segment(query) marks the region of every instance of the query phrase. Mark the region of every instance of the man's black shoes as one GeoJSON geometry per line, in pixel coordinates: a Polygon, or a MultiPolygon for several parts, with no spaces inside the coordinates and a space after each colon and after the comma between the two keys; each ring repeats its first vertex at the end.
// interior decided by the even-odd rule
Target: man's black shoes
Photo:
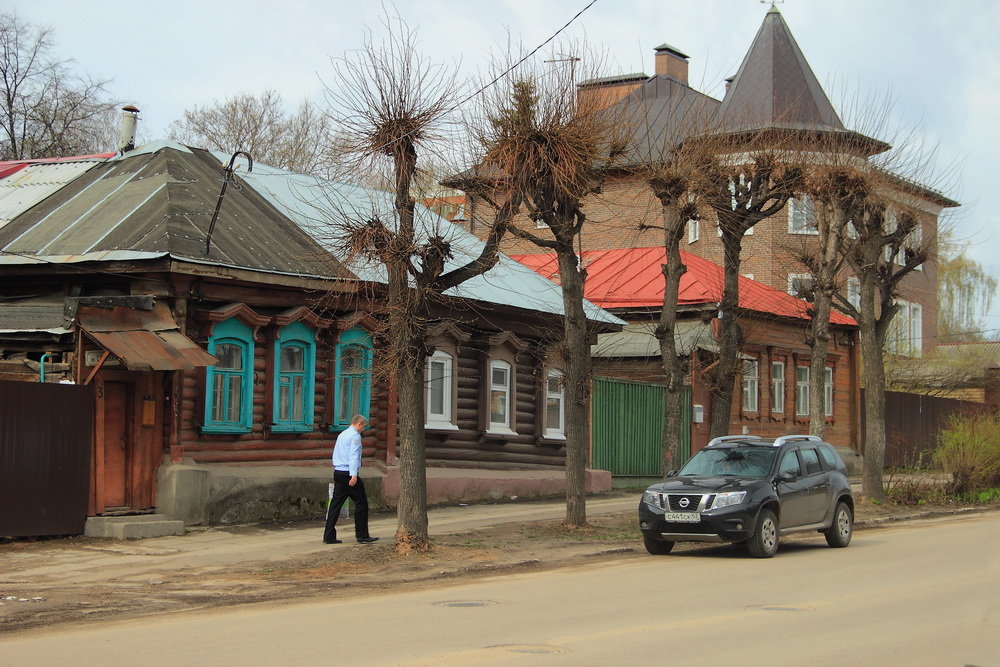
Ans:
{"type": "Polygon", "coordinates": [[[333,539],[335,540],[324,540],[324,544],[338,544],[342,543],[342,540],[338,539],[333,539]]]}
{"type": "Polygon", "coordinates": [[[364,538],[358,538],[357,541],[360,544],[367,544],[372,543],[378,541],[379,537],[368,537],[364,538]]]}

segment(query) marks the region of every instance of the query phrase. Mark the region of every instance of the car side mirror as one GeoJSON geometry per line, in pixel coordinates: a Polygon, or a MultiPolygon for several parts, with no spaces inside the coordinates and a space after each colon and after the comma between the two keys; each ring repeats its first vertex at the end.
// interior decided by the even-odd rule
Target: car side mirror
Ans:
{"type": "Polygon", "coordinates": [[[794,481],[799,477],[795,473],[791,472],[782,473],[778,476],[779,481],[786,482],[790,482],[794,481]]]}
{"type": "Polygon", "coordinates": [[[666,473],[665,477],[673,477],[677,475],[677,470],[670,470],[666,473]]]}

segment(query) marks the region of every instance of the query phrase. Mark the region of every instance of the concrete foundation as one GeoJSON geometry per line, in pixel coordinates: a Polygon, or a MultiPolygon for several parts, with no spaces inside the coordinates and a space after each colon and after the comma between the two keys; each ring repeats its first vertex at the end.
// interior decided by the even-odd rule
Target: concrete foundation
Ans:
{"type": "MultiPolygon", "coordinates": [[[[210,525],[319,519],[325,515],[331,471],[328,467],[262,466],[184,463],[161,465],[158,480],[158,512],[189,525],[202,524],[210,525]]],[[[429,468],[427,472],[428,502],[430,506],[474,501],[554,497],[565,494],[565,475],[562,470],[542,471],[507,471],[447,468],[429,468]]],[[[361,474],[372,508],[395,508],[399,497],[399,468],[370,465],[362,468],[361,474]]],[[[607,471],[587,469],[585,482],[587,493],[600,493],[612,489],[611,473],[607,471]]]]}

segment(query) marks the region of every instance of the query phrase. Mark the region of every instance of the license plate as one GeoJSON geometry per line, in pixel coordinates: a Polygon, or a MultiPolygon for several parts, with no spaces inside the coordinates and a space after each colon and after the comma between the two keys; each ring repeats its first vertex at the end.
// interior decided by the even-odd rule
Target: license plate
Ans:
{"type": "Polygon", "coordinates": [[[700,522],[700,514],[696,512],[668,512],[664,514],[664,521],[668,522],[689,523],[696,523],[700,522]]]}

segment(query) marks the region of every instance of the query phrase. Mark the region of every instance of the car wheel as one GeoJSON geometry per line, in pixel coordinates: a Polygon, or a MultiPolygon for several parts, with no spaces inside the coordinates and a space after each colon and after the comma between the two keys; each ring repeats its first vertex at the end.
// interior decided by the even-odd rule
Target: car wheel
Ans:
{"type": "Polygon", "coordinates": [[[777,551],[779,542],[778,523],[776,517],[772,511],[764,509],[759,514],[754,535],[746,543],[749,553],[753,556],[759,558],[769,558],[774,556],[777,551]]]}
{"type": "Polygon", "coordinates": [[[674,545],[674,542],[657,539],[644,534],[644,544],[646,549],[650,554],[657,555],[665,555],[670,553],[674,545]]]}
{"type": "Polygon", "coordinates": [[[823,532],[827,542],[830,547],[839,548],[847,547],[850,543],[852,537],[853,527],[853,515],[849,506],[843,502],[838,502],[834,514],[833,524],[823,532]]]}

